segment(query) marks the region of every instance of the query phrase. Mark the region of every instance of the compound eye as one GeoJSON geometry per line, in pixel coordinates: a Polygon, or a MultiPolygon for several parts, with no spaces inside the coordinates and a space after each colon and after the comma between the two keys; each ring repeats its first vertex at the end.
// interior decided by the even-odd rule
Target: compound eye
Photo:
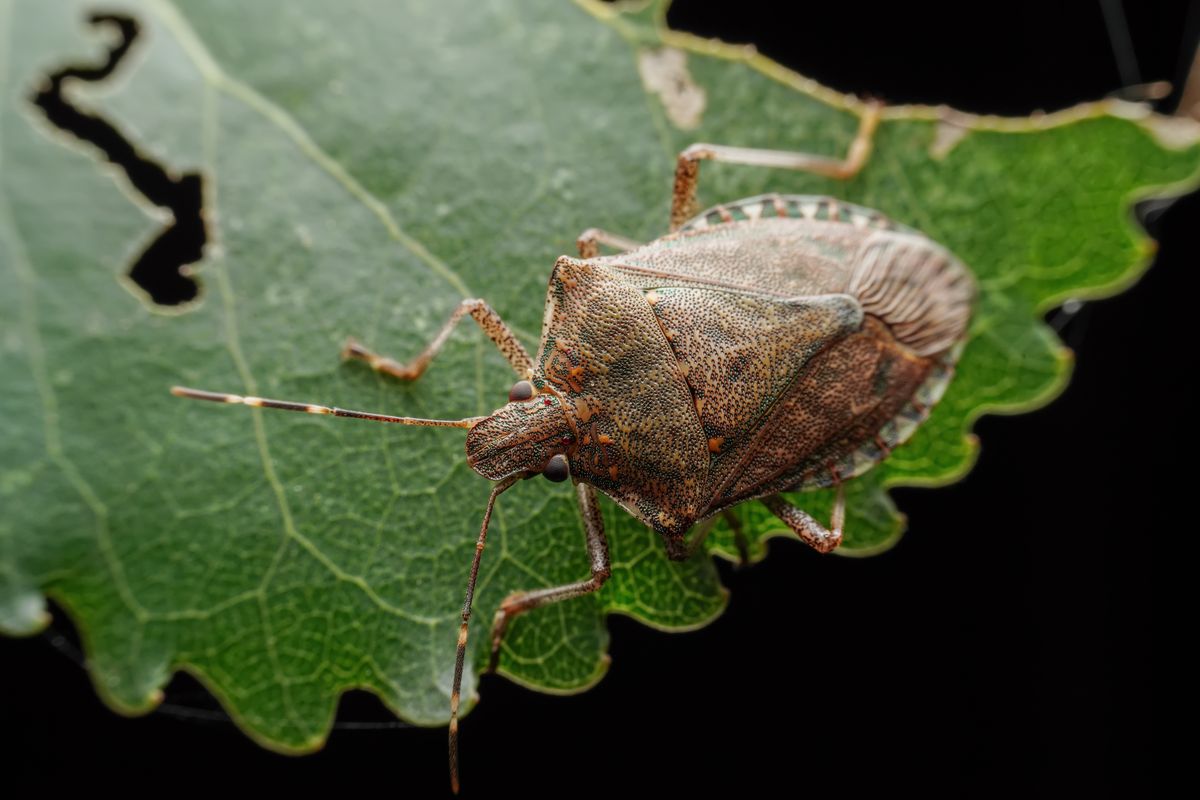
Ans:
{"type": "Polygon", "coordinates": [[[509,391],[509,402],[521,402],[526,401],[532,398],[534,394],[534,388],[531,382],[527,380],[522,380],[515,383],[509,391]]]}
{"type": "Polygon", "coordinates": [[[553,482],[561,482],[567,479],[570,475],[569,463],[566,456],[562,454],[559,454],[554,456],[548,461],[543,473],[546,478],[553,482]]]}

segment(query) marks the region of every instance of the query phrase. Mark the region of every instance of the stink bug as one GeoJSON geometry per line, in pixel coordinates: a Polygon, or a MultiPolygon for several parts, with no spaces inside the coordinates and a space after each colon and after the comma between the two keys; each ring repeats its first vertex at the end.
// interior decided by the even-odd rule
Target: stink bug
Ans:
{"type": "Polygon", "coordinates": [[[472,469],[495,483],[485,509],[469,577],[458,638],[449,729],[452,784],[457,791],[457,713],[473,594],[496,497],[520,480],[541,474],[553,481],[574,480],[591,563],[591,576],[574,583],[512,594],[502,603],[493,620],[489,669],[495,667],[504,633],[515,615],[597,590],[610,575],[608,548],[596,495],[598,489],[663,536],[670,557],[682,560],[700,543],[684,538],[693,524],[745,501],[760,500],[807,544],[824,553],[841,544],[845,483],[884,459],[922,423],[947,386],[968,325],[976,286],[968,270],[942,246],[872,210],[824,197],[765,194],[693,213],[701,159],[811,171],[837,179],[856,175],[868,156],[880,108],[869,104],[846,159],[699,144],[679,155],[668,235],[644,245],[593,228],[578,238],[579,258],[559,257],[550,277],[540,346],[534,359],[498,315],[482,300],[464,300],[423,352],[406,364],[376,354],[351,339],[343,354],[403,380],[419,378],[462,318],[471,315],[518,373],[505,405],[489,416],[452,420],[418,419],[174,387],[180,397],[405,424],[467,428],[466,455],[472,469]],[[779,493],[815,487],[837,489],[829,527],[785,500],[779,493]],[[601,257],[601,244],[623,252],[601,257]]]}

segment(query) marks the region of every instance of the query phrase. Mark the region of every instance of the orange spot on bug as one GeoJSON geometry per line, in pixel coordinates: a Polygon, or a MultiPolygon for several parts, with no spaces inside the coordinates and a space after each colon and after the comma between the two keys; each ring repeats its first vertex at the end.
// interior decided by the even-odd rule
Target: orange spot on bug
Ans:
{"type": "Polygon", "coordinates": [[[720,451],[724,442],[724,437],[715,437],[708,440],[708,448],[710,452],[715,453],[720,451]]]}
{"type": "Polygon", "coordinates": [[[610,466],[608,471],[610,476],[611,480],[615,481],[617,478],[617,466],[610,466]]]}
{"type": "Polygon", "coordinates": [[[584,370],[582,366],[569,369],[567,373],[566,382],[569,388],[576,393],[582,391],[582,378],[584,370]]]}

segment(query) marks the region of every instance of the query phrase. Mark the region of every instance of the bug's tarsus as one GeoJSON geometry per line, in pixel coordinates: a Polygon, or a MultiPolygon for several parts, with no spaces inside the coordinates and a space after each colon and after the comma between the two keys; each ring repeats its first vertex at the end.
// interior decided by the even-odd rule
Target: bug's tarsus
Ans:
{"type": "Polygon", "coordinates": [[[178,386],[171,387],[172,394],[178,397],[230,404],[331,416],[424,427],[451,427],[469,429],[486,417],[473,417],[456,420],[445,420],[394,416],[372,412],[358,411],[309,403],[277,400],[258,397],[207,391],[178,386]]]}
{"type": "Polygon", "coordinates": [[[579,235],[576,242],[580,258],[585,259],[594,258],[600,255],[600,246],[607,246],[619,252],[627,252],[641,247],[642,243],[636,241],[620,235],[611,233],[598,228],[589,228],[579,235]]]}
{"type": "Polygon", "coordinates": [[[352,338],[348,339],[342,351],[343,358],[365,361],[375,370],[403,380],[415,380],[423,374],[463,317],[469,314],[496,346],[521,378],[527,379],[533,376],[533,361],[515,334],[495,311],[482,299],[467,299],[462,301],[426,348],[407,364],[402,364],[394,359],[376,354],[352,338]]]}
{"type": "Polygon", "coordinates": [[[503,638],[512,619],[524,612],[552,603],[588,594],[597,590],[607,581],[611,574],[609,550],[602,517],[595,490],[589,484],[577,483],[576,488],[577,498],[584,526],[592,576],[585,580],[559,586],[514,593],[505,599],[497,611],[493,621],[491,654],[488,669],[493,672],[497,667],[503,638]]]}
{"type": "Polygon", "coordinates": [[[873,101],[865,104],[861,113],[859,128],[844,158],[839,159],[826,156],[797,152],[697,143],[690,146],[680,153],[677,163],[670,219],[670,231],[675,232],[697,212],[696,192],[699,176],[701,160],[711,160],[743,165],[798,170],[845,181],[855,176],[865,165],[871,152],[874,133],[881,116],[883,104],[873,101]]]}
{"type": "Polygon", "coordinates": [[[1116,90],[1107,96],[1133,103],[1149,103],[1163,99],[1169,96],[1173,90],[1173,85],[1168,81],[1160,80],[1126,86],[1116,90]]]}
{"type": "Polygon", "coordinates": [[[419,374],[415,374],[410,365],[403,365],[394,359],[373,352],[352,337],[348,337],[341,352],[342,360],[358,360],[367,363],[373,370],[402,379],[409,380],[415,379],[419,374]]]}
{"type": "Polygon", "coordinates": [[[458,757],[458,715],[462,677],[464,667],[469,625],[476,583],[489,525],[496,499],[499,495],[525,476],[519,472],[495,484],[489,497],[481,525],[467,585],[458,639],[451,697],[451,709],[449,725],[449,764],[452,790],[456,795],[459,790],[458,757]]]}
{"type": "Polygon", "coordinates": [[[778,494],[763,498],[762,502],[804,542],[819,552],[830,553],[842,543],[845,512],[845,499],[844,484],[837,483],[835,502],[832,510],[830,527],[826,528],[806,512],[791,504],[778,494]]]}

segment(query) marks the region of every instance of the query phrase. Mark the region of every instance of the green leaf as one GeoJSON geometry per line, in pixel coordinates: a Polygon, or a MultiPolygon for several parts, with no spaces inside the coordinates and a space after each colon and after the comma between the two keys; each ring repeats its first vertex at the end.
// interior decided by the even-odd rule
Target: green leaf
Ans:
{"type": "MultiPolygon", "coordinates": [[[[460,434],[180,402],[166,392],[172,383],[418,416],[483,415],[504,402],[512,371],[478,331],[460,329],[423,379],[404,386],[337,357],[348,334],[402,359],[420,350],[463,296],[484,296],[531,347],[537,340],[549,267],[591,225],[647,240],[663,234],[675,153],[695,140],[841,154],[855,134],[858,105],[744,50],[664,31],[659,7],[623,16],[603,5],[517,2],[343,6],[134,0],[119,5],[141,25],[141,37],[107,83],[69,83],[70,101],[101,116],[170,174],[202,174],[209,244],[199,265],[200,300],[174,312],[156,306],[125,278],[129,265],[163,227],[162,215],[91,147],[54,128],[27,100],[42,78],[66,64],[102,62],[109,36],[85,23],[85,4],[0,2],[0,260],[3,391],[0,395],[0,627],[21,635],[45,625],[44,595],[66,608],[84,637],[97,688],[114,708],[150,710],[173,670],[197,674],[249,734],[276,750],[311,751],[326,736],[340,691],[367,687],[404,718],[428,725],[446,721],[459,606],[488,485],[465,466],[460,434]],[[680,56],[692,80],[655,82],[680,56]]],[[[887,547],[903,528],[885,487],[947,483],[968,469],[977,447],[967,430],[979,413],[1023,410],[1050,399],[1066,382],[1070,356],[1038,317],[1063,298],[1111,294],[1137,277],[1153,249],[1129,215],[1133,199],[1194,187],[1200,155],[1196,131],[1108,101],[1030,120],[989,119],[917,107],[888,108],[867,169],[849,183],[724,165],[706,165],[701,194],[709,202],[771,191],[832,194],[878,209],[941,240],[975,269],[983,292],[969,342],[947,396],[912,442],[851,486],[846,551],[863,554],[887,547]]],[[[702,625],[721,612],[725,599],[709,557],[673,565],[654,535],[605,502],[615,575],[600,593],[539,610],[516,621],[503,651],[503,674],[540,690],[578,691],[604,674],[608,612],[674,631],[702,625]]],[[[502,497],[481,574],[466,695],[486,654],[486,622],[507,593],[582,579],[589,569],[570,489],[536,480],[502,497]]],[[[779,526],[752,504],[738,510],[758,555],[779,526]]],[[[723,522],[708,540],[713,552],[733,553],[723,522]]],[[[828,513],[828,496],[798,496],[818,516],[828,513]]]]}

